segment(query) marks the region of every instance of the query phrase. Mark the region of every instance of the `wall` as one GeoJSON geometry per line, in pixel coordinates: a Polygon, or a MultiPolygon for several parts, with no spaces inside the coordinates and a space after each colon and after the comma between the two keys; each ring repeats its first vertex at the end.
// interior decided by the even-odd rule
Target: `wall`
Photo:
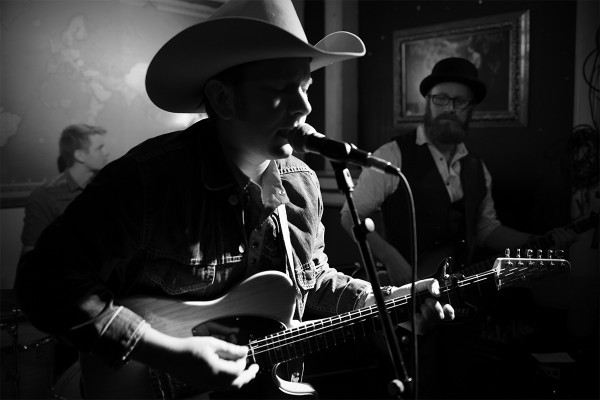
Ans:
{"type": "Polygon", "coordinates": [[[573,122],[573,93],[576,1],[555,1],[551,2],[471,1],[454,2],[442,1],[362,1],[359,7],[360,34],[367,45],[368,53],[359,63],[359,99],[361,111],[359,145],[371,151],[401,131],[393,126],[393,31],[530,9],[529,108],[529,125],[521,128],[472,128],[467,142],[470,148],[484,159],[494,178],[494,195],[499,215],[504,222],[516,228],[538,233],[566,223],[569,217],[568,168],[561,163],[573,122]]]}
{"type": "MultiPolygon", "coordinates": [[[[393,54],[392,39],[394,31],[474,18],[479,18],[530,9],[529,98],[529,124],[524,128],[473,128],[467,144],[483,157],[494,176],[494,197],[500,218],[507,224],[519,229],[540,233],[569,222],[570,207],[569,166],[566,151],[572,127],[580,123],[589,123],[588,87],[583,80],[581,72],[583,61],[594,48],[595,33],[600,21],[600,10],[597,2],[590,1],[522,2],[500,1],[369,1],[345,0],[343,4],[358,3],[359,25],[358,33],[366,44],[368,54],[358,60],[358,84],[359,120],[358,139],[344,135],[344,140],[357,143],[359,147],[371,151],[399,132],[393,125],[393,54]]],[[[321,171],[321,185],[326,194],[327,218],[326,231],[334,233],[326,236],[327,251],[332,261],[344,263],[348,256],[342,250],[354,245],[340,229],[338,221],[334,216],[339,212],[340,195],[325,168],[327,163],[320,156],[308,155],[307,162],[314,168],[321,171]]],[[[322,70],[314,74],[314,82],[310,92],[313,111],[308,120],[318,131],[326,133],[325,93],[322,70]]],[[[325,8],[323,0],[306,1],[306,31],[310,42],[314,43],[328,33],[324,31],[325,8]]],[[[352,169],[354,177],[359,173],[356,169],[352,169]]]]}
{"type": "Polygon", "coordinates": [[[0,106],[2,125],[0,145],[1,165],[0,182],[4,185],[42,182],[55,176],[58,138],[64,126],[74,123],[85,123],[102,126],[108,130],[107,146],[113,158],[119,157],[135,144],[156,135],[182,126],[180,116],[164,112],[153,105],[146,94],[144,84],[146,69],[152,57],[164,42],[177,32],[200,20],[200,14],[165,11],[160,1],[132,2],[110,0],[81,2],[73,1],[1,1],[2,29],[2,90],[0,106]]]}
{"type": "Polygon", "coordinates": [[[152,104],[145,91],[144,82],[146,69],[153,55],[175,33],[203,19],[212,12],[221,0],[188,2],[167,0],[133,1],[120,0],[60,1],[4,1],[0,2],[0,61],[0,162],[1,288],[11,288],[19,252],[24,200],[32,187],[50,179],[57,174],[58,139],[63,128],[72,123],[85,123],[103,126],[107,131],[107,147],[113,159],[123,155],[129,148],[150,137],[187,126],[196,115],[180,115],[164,112],[152,104]]]}

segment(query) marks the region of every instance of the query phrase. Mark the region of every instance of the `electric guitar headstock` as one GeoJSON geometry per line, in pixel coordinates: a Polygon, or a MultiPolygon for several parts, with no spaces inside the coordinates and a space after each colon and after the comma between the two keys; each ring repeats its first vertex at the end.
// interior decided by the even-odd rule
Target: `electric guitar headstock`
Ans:
{"type": "Polygon", "coordinates": [[[482,303],[487,301],[493,293],[505,287],[524,283],[551,273],[566,272],[570,270],[570,264],[564,257],[564,252],[560,250],[535,250],[528,249],[522,252],[520,248],[515,251],[514,257],[508,248],[504,257],[495,258],[493,265],[482,272],[465,276],[461,271],[452,273],[453,259],[448,257],[441,261],[436,278],[440,283],[441,292],[445,295],[448,302],[454,306],[456,318],[452,323],[461,323],[476,316],[482,303]]]}
{"type": "Polygon", "coordinates": [[[515,257],[511,257],[511,253],[510,249],[505,249],[505,257],[497,258],[492,269],[495,274],[496,288],[499,290],[504,287],[539,277],[548,273],[570,271],[570,263],[564,258],[564,250],[536,250],[526,249],[522,255],[521,249],[516,249],[515,253],[515,257]]]}

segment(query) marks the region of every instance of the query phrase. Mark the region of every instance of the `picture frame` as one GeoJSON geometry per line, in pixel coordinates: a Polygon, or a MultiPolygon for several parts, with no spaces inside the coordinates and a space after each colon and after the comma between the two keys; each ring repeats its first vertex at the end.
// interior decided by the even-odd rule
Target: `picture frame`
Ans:
{"type": "Polygon", "coordinates": [[[395,31],[393,36],[394,68],[394,122],[397,127],[420,124],[425,111],[425,101],[419,90],[419,84],[431,71],[435,63],[447,57],[461,57],[469,59],[478,67],[479,76],[486,84],[488,90],[486,98],[475,108],[471,122],[471,126],[502,126],[525,127],[528,122],[529,29],[529,9],[516,12],[422,27],[395,31]]]}

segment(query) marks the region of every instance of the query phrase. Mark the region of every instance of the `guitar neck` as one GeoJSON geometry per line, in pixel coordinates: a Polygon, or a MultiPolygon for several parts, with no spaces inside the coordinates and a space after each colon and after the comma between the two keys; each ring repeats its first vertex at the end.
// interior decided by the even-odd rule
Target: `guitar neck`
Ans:
{"type": "MultiPolygon", "coordinates": [[[[272,365],[328,349],[343,343],[356,340],[381,330],[381,323],[376,305],[327,318],[305,322],[300,326],[288,329],[249,343],[251,360],[260,364],[272,365]]],[[[407,306],[408,296],[387,301],[386,305],[393,323],[398,324],[408,320],[407,306]]]]}
{"type": "MultiPolygon", "coordinates": [[[[327,318],[308,322],[303,325],[272,334],[261,339],[250,341],[250,360],[261,364],[272,365],[300,357],[360,338],[381,330],[381,323],[377,306],[372,306],[327,318]]],[[[497,258],[490,270],[464,278],[452,277],[440,282],[440,299],[450,304],[468,297],[474,292],[479,293],[490,290],[498,290],[505,286],[509,286],[529,278],[539,276],[549,271],[559,271],[570,265],[565,259],[537,258],[497,258]]],[[[398,324],[409,319],[411,296],[407,295],[386,301],[386,307],[394,324],[398,324]]],[[[420,303],[432,295],[426,292],[417,293],[416,301],[420,303]]]]}

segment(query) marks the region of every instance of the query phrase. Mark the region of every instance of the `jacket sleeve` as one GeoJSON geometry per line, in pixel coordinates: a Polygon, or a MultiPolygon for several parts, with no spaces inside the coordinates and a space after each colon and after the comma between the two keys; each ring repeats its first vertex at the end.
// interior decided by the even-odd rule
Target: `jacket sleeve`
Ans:
{"type": "Polygon", "coordinates": [[[137,274],[135,259],[143,239],[143,184],[136,162],[126,157],[107,165],[75,200],[70,204],[62,215],[49,226],[39,238],[36,248],[21,259],[15,283],[15,291],[18,304],[33,325],[42,331],[55,335],[76,346],[79,350],[96,356],[112,367],[117,368],[125,361],[147,325],[140,316],[115,304],[115,298],[126,290],[134,281],[137,274]]]}
{"type": "Polygon", "coordinates": [[[315,192],[318,214],[314,229],[315,235],[312,250],[312,260],[315,270],[315,285],[308,295],[306,308],[315,314],[321,316],[335,315],[363,307],[367,296],[371,291],[371,285],[364,280],[356,279],[344,274],[329,266],[327,257],[325,253],[325,228],[321,221],[323,213],[323,202],[317,177],[313,172],[313,177],[316,188],[315,192]]]}

